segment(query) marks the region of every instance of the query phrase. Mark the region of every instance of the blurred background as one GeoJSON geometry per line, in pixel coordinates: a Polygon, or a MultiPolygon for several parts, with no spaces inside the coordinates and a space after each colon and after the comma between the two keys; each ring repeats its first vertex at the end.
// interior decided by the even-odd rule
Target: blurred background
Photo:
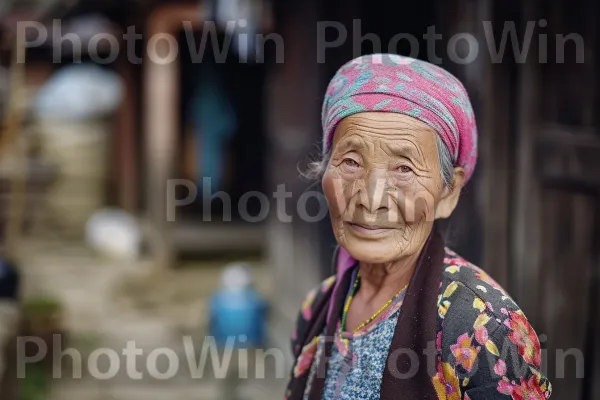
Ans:
{"type": "MultiPolygon", "coordinates": [[[[439,63],[461,78],[469,92],[478,118],[480,158],[475,176],[465,190],[457,211],[442,227],[452,248],[490,273],[519,303],[541,337],[546,372],[554,387],[553,399],[600,399],[600,156],[600,82],[598,71],[600,5],[591,0],[461,0],[402,2],[378,0],[168,0],[0,0],[0,228],[3,250],[0,271],[0,400],[137,399],[281,399],[290,369],[289,338],[297,312],[306,293],[332,272],[330,260],[335,244],[327,218],[303,219],[299,204],[313,217],[319,213],[319,202],[301,196],[320,184],[302,179],[298,171],[319,153],[321,101],[328,81],[343,63],[361,54],[390,51],[439,63]],[[235,366],[235,372],[220,380],[210,368],[199,380],[183,370],[170,379],[133,379],[126,374],[122,351],[130,340],[144,350],[143,361],[153,349],[170,348],[180,357],[181,370],[188,369],[182,337],[192,337],[198,354],[207,335],[221,336],[237,329],[246,332],[250,348],[278,348],[287,356],[283,368],[272,360],[235,366]],[[27,366],[25,379],[17,379],[15,338],[21,334],[37,337],[48,346],[48,355],[27,366]],[[86,362],[97,348],[114,349],[122,359],[120,371],[104,381],[85,371],[86,362]],[[63,357],[60,380],[52,376],[52,350],[71,347],[83,356],[84,374],[74,378],[70,356],[63,357]],[[274,193],[281,184],[292,194],[285,199],[287,220],[278,215],[274,193]],[[478,54],[468,53],[471,37],[478,43],[478,54]],[[506,47],[503,56],[494,56],[504,39],[506,47]],[[440,39],[426,40],[432,26],[440,39]],[[397,34],[410,34],[415,40],[399,39],[397,34]],[[258,193],[271,205],[267,213],[258,193]],[[251,371],[266,369],[264,379],[251,371]],[[222,298],[237,298],[233,306],[222,298]],[[235,379],[241,369],[247,378],[235,379]]],[[[109,357],[98,357],[99,371],[107,372],[109,357]]],[[[163,356],[158,369],[163,372],[169,368],[163,356]]]]}

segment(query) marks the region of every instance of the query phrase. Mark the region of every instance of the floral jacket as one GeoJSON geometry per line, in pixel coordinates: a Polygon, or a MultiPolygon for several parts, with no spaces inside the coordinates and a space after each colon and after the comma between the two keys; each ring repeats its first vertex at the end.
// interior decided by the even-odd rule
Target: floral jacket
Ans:
{"type": "MultiPolygon", "coordinates": [[[[397,372],[408,371],[416,358],[396,356],[388,371],[384,372],[381,390],[381,399],[469,399],[473,400],[504,399],[549,399],[552,385],[540,371],[541,357],[540,344],[536,333],[519,307],[497,283],[483,271],[446,248],[440,236],[434,234],[422,256],[409,287],[390,350],[409,349],[419,356],[419,372],[409,378],[397,379],[397,372]],[[433,366],[427,360],[427,346],[435,346],[433,366]]],[[[339,275],[326,280],[308,295],[302,306],[295,331],[292,336],[292,346],[296,361],[286,395],[286,399],[301,399],[308,385],[311,400],[323,399],[323,377],[307,382],[308,371],[315,360],[321,358],[322,368],[326,371],[326,357],[315,357],[315,338],[325,330],[329,336],[335,334],[330,326],[337,321],[340,308],[350,283],[347,276],[339,275]]]]}

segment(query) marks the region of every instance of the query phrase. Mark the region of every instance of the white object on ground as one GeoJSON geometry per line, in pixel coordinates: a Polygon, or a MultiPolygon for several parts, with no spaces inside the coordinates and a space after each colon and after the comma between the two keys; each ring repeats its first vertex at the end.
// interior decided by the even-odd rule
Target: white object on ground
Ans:
{"type": "Polygon", "coordinates": [[[87,223],[85,235],[87,244],[92,248],[101,254],[109,257],[124,260],[135,260],[139,258],[142,239],[142,235],[140,227],[137,220],[131,215],[124,211],[116,209],[106,209],[94,213],[87,223]]]}

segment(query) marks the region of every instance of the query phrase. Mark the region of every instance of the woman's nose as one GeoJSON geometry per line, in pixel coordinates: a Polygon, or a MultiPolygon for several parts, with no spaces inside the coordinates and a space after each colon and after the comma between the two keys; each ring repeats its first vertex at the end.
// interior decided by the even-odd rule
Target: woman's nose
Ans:
{"type": "Polygon", "coordinates": [[[388,206],[385,195],[387,183],[387,170],[380,168],[372,168],[369,172],[364,183],[364,189],[361,194],[360,199],[360,205],[373,214],[387,210],[388,206]]]}

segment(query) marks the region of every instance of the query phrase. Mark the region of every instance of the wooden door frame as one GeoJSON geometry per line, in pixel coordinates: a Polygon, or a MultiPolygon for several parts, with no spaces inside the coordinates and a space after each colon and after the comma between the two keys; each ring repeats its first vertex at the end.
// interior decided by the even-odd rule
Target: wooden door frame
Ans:
{"type": "MultiPolygon", "coordinates": [[[[179,137],[179,113],[180,101],[179,94],[180,62],[179,58],[163,65],[153,62],[150,56],[145,61],[143,81],[144,100],[143,107],[144,128],[145,168],[143,172],[145,185],[147,218],[150,225],[161,236],[162,250],[158,256],[165,265],[172,265],[175,258],[175,245],[171,236],[171,227],[167,220],[167,182],[174,177],[179,137]]],[[[198,28],[204,22],[203,9],[196,4],[179,4],[175,3],[160,6],[153,10],[147,21],[147,39],[159,35],[176,37],[182,28],[182,21],[189,21],[193,28],[198,28]]]]}

